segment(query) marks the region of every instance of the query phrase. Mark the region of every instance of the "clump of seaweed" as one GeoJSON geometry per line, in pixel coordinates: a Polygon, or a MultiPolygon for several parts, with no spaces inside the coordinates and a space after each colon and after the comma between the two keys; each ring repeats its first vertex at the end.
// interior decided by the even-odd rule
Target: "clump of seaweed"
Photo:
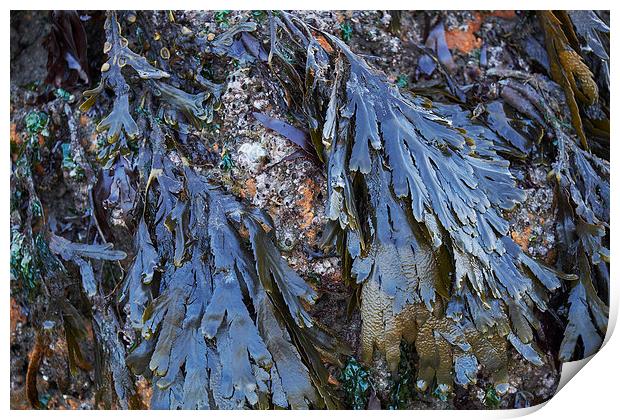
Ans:
{"type": "Polygon", "coordinates": [[[497,154],[494,141],[496,134],[464,117],[460,107],[429,103],[427,99],[403,94],[336,37],[312,28],[295,18],[272,17],[272,65],[289,62],[283,51],[291,51],[305,63],[305,73],[300,74],[294,64],[283,64],[288,83],[285,88],[295,91],[289,97],[303,98],[302,108],[312,134],[320,136],[318,151],[324,156],[328,177],[327,215],[331,222],[325,244],[335,239],[344,254],[346,275],[361,287],[360,300],[362,316],[362,359],[369,363],[376,348],[385,354],[390,368],[395,371],[399,363],[401,338],[414,343],[419,357],[417,388],[423,390],[436,383],[435,391],[444,394],[451,390],[454,376],[460,384],[475,382],[478,363],[490,371],[499,393],[507,391],[506,346],[509,342],[530,362],[539,365],[544,362],[536,344],[536,336],[541,327],[537,312],[546,311],[549,292],[561,287],[557,273],[531,259],[508,237],[508,225],[500,211],[512,209],[522,198],[508,169],[508,162],[497,154]]]}
{"type": "Polygon", "coordinates": [[[85,91],[83,95],[86,99],[79,109],[83,112],[87,111],[95,102],[97,96],[103,92],[104,88],[109,88],[113,90],[115,97],[113,111],[97,125],[97,131],[107,131],[107,139],[111,144],[117,141],[122,129],[131,139],[138,135],[138,126],[129,112],[129,99],[130,87],[122,73],[122,68],[128,65],[136,71],[141,79],[159,79],[169,77],[167,73],[154,67],[143,57],[133,52],[128,46],[128,40],[121,35],[121,27],[116,16],[116,12],[110,12],[106,20],[104,26],[106,33],[106,40],[103,51],[110,57],[101,67],[102,78],[97,88],[85,91]]]}
{"type": "Polygon", "coordinates": [[[164,153],[163,132],[154,124],[150,135],[154,142],[153,158],[146,188],[146,209],[136,235],[137,256],[127,278],[125,296],[131,306],[129,315],[134,327],[141,329],[142,341],[130,356],[128,362],[135,372],[152,377],[154,384],[153,407],[170,408],[241,408],[245,406],[294,408],[336,406],[327,389],[327,376],[316,348],[331,349],[327,335],[317,327],[301,302],[313,303],[316,293],[285,263],[274,244],[272,223],[266,214],[247,208],[187,167],[175,168],[164,153]]]}
{"type": "Polygon", "coordinates": [[[31,165],[32,151],[27,145],[12,170],[11,177],[11,281],[20,292],[18,296],[28,302],[34,317],[35,340],[37,346],[29,361],[25,387],[28,399],[33,408],[41,408],[37,386],[37,373],[42,359],[40,353],[51,331],[58,328],[63,332],[67,345],[68,366],[71,372],[75,373],[78,368],[88,368],[88,364],[85,360],[79,345],[86,339],[86,329],[87,319],[76,307],[76,302],[71,299],[66,290],[72,289],[72,281],[62,263],[56,255],[50,240],[50,231],[46,216],[34,184],[31,165]]]}
{"type": "Polygon", "coordinates": [[[608,87],[608,62],[609,58],[600,36],[609,32],[609,27],[603,23],[593,11],[570,12],[562,11],[539,11],[539,20],[545,35],[545,41],[550,67],[550,75],[555,82],[562,86],[571,116],[572,124],[579,138],[583,149],[590,150],[584,126],[581,109],[595,104],[599,98],[599,89],[593,74],[580,53],[582,49],[578,38],[577,33],[584,39],[586,48],[594,53],[603,68],[603,79],[607,80],[604,84],[608,87]]]}
{"type": "Polygon", "coordinates": [[[530,118],[536,115],[543,116],[542,122],[553,135],[555,150],[555,159],[548,177],[555,186],[555,197],[558,221],[558,234],[565,253],[560,262],[564,270],[578,274],[578,278],[569,286],[567,324],[559,355],[561,360],[568,361],[590,356],[600,349],[607,328],[609,293],[609,211],[610,205],[609,162],[597,156],[575,141],[562,124],[561,109],[557,105],[557,90],[555,84],[542,77],[527,81],[508,78],[502,81],[502,95],[505,100],[530,118]]]}
{"type": "Polygon", "coordinates": [[[123,131],[131,139],[138,135],[138,126],[129,111],[129,96],[131,88],[122,73],[122,67],[128,66],[134,69],[140,79],[151,81],[157,80],[147,85],[155,96],[159,96],[173,109],[180,111],[193,125],[199,125],[201,121],[210,122],[213,117],[213,107],[221,91],[219,85],[203,80],[203,86],[207,89],[197,94],[190,94],[176,87],[161,81],[161,79],[169,78],[170,74],[153,66],[142,56],[132,51],[128,46],[128,40],[121,35],[121,27],[116,16],[116,12],[110,12],[104,25],[106,32],[106,41],[104,45],[104,53],[108,54],[108,59],[101,67],[102,76],[99,85],[95,88],[84,92],[85,102],[80,106],[80,111],[86,111],[93,105],[98,95],[106,88],[110,88],[114,92],[115,98],[112,112],[98,124],[97,131],[107,131],[107,138],[110,143],[115,143],[123,131]]]}
{"type": "MultiPolygon", "coordinates": [[[[106,292],[99,274],[100,263],[94,266],[94,261],[118,261],[125,258],[125,253],[111,249],[112,244],[95,244],[89,245],[74,243],[56,234],[59,223],[41,203],[38,173],[33,171],[45,156],[51,174],[66,165],[66,158],[55,160],[50,156],[47,139],[55,134],[51,121],[55,118],[47,113],[55,109],[30,111],[24,120],[25,130],[31,138],[16,145],[16,153],[11,175],[11,281],[16,283],[17,297],[25,300],[32,313],[32,322],[35,333],[35,346],[29,361],[25,388],[30,404],[35,408],[43,408],[37,385],[37,375],[50,339],[56,333],[61,333],[66,343],[68,368],[72,375],[76,375],[78,369],[89,371],[93,369],[91,358],[84,351],[85,344],[93,340],[101,358],[114,363],[95,363],[95,376],[98,382],[105,381],[105,371],[112,370],[121,408],[142,408],[140,400],[136,397],[135,386],[124,367],[124,360],[119,360],[119,354],[124,358],[124,348],[119,339],[119,326],[115,313],[107,304],[104,296],[106,292]],[[91,326],[94,335],[88,334],[91,326]]],[[[78,153],[73,153],[71,163],[84,174],[92,175],[91,169],[78,153]]],[[[71,140],[70,148],[76,142],[75,121],[69,107],[64,104],[71,140]]],[[[55,100],[63,109],[62,98],[55,100]]]]}
{"type": "MultiPolygon", "coordinates": [[[[308,314],[306,307],[316,299],[316,292],[288,266],[275,245],[273,223],[266,213],[248,207],[215,185],[205,175],[193,170],[185,156],[178,162],[172,162],[166,142],[175,139],[174,125],[168,126],[154,116],[148,98],[143,101],[138,125],[128,113],[128,87],[115,63],[124,56],[146,78],[165,76],[130,50],[120,36],[120,26],[112,12],[106,24],[111,65],[102,69],[104,79],[113,86],[126,85],[122,91],[115,91],[115,110],[120,102],[123,110],[124,131],[132,138],[143,132],[144,138],[137,152],[111,160],[111,168],[122,164],[123,159],[139,161],[139,180],[127,176],[126,170],[120,169],[121,185],[133,185],[114,192],[114,183],[99,177],[97,195],[108,197],[108,208],[117,208],[132,191],[141,190],[142,202],[137,213],[128,207],[123,215],[138,214],[134,237],[134,259],[125,278],[121,301],[128,304],[128,321],[139,334],[127,361],[133,372],[147,377],[153,384],[152,408],[308,408],[337,407],[338,403],[331,393],[323,359],[337,363],[338,355],[345,350],[308,314]]],[[[205,95],[192,96],[160,81],[152,85],[154,96],[162,99],[162,105],[179,109],[190,121],[210,119],[204,108],[205,95]]],[[[115,139],[121,128],[108,130],[108,138],[115,139]]],[[[90,105],[95,96],[86,94],[90,105]]],[[[104,221],[107,213],[104,207],[101,211],[104,221]]]]}

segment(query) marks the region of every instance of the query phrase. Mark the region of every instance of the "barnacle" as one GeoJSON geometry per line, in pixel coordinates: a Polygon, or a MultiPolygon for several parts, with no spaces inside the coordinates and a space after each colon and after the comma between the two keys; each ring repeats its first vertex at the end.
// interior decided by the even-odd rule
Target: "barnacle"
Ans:
{"type": "Polygon", "coordinates": [[[385,353],[390,367],[396,370],[400,354],[400,337],[415,342],[420,357],[419,388],[426,389],[434,380],[440,393],[450,389],[456,359],[459,367],[459,382],[471,377],[472,356],[493,374],[499,391],[506,391],[506,356],[504,346],[509,342],[527,359],[538,364],[542,363],[535,346],[535,331],[541,328],[535,312],[547,310],[548,292],[561,286],[556,272],[530,259],[508,236],[508,223],[502,218],[501,210],[511,210],[522,198],[508,169],[508,162],[496,154],[496,134],[470,120],[458,106],[433,104],[419,97],[403,95],[380,74],[369,66],[338,38],[309,28],[301,21],[293,19],[283,37],[272,41],[272,54],[278,54],[288,48],[306,56],[306,73],[300,89],[310,128],[318,122],[321,129],[328,174],[327,214],[333,223],[328,232],[337,234],[351,280],[361,285],[362,343],[364,360],[369,361],[375,348],[385,353]],[[336,54],[329,54],[313,36],[313,31],[326,38],[336,54]],[[301,33],[293,41],[286,37],[287,33],[301,33]]]}

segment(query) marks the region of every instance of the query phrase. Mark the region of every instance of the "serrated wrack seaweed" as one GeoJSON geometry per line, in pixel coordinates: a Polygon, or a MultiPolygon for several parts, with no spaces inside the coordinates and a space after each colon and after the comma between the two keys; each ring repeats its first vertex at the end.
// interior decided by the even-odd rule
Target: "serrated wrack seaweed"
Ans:
{"type": "MultiPolygon", "coordinates": [[[[127,257],[123,251],[114,250],[112,244],[84,244],[72,242],[51,232],[50,237],[50,250],[65,261],[73,263],[78,267],[82,281],[82,287],[91,305],[90,322],[92,326],[95,349],[95,378],[98,394],[97,401],[109,390],[113,389],[116,395],[116,400],[122,409],[135,408],[144,408],[136,390],[133,377],[126,368],[124,358],[127,351],[118,336],[119,326],[116,315],[111,308],[105,306],[103,292],[98,286],[99,282],[92,265],[92,260],[105,261],[119,261],[127,257]]],[[[68,301],[61,301],[65,333],[69,347],[69,362],[73,373],[77,367],[91,369],[81,354],[79,342],[88,339],[86,320],[68,301]]],[[[104,403],[108,409],[111,401],[107,399],[104,403]]]]}
{"type": "Polygon", "coordinates": [[[115,142],[123,130],[131,139],[138,134],[138,126],[129,111],[129,98],[130,88],[122,73],[122,68],[128,65],[136,71],[141,79],[157,79],[169,77],[167,73],[154,67],[143,57],[133,52],[128,46],[128,40],[121,35],[121,27],[116,16],[116,12],[109,12],[104,25],[106,36],[106,41],[104,45],[104,53],[108,54],[108,59],[101,67],[102,76],[99,85],[95,88],[84,92],[85,102],[80,106],[80,110],[86,111],[93,105],[97,97],[106,87],[113,90],[115,99],[112,112],[98,124],[97,131],[106,131],[109,143],[115,142]]]}
{"type": "MultiPolygon", "coordinates": [[[[610,202],[609,163],[580,148],[573,140],[561,134],[557,136],[558,142],[558,157],[554,165],[552,177],[556,184],[556,199],[558,210],[560,240],[564,249],[568,251],[562,261],[565,266],[573,272],[578,273],[578,280],[573,284],[568,297],[568,322],[560,349],[560,360],[569,361],[590,356],[597,352],[606,333],[609,311],[608,305],[609,299],[609,214],[610,202]]],[[[556,134],[562,129],[556,126],[556,134]]]]}
{"type": "Polygon", "coordinates": [[[161,129],[152,120],[153,158],[147,184],[147,206],[136,236],[137,255],[128,277],[125,294],[130,306],[130,317],[135,327],[141,329],[142,341],[127,360],[135,372],[151,377],[154,384],[153,408],[207,408],[280,407],[284,408],[335,407],[336,403],[327,387],[327,375],[318,351],[335,352],[335,344],[307,313],[305,305],[315,301],[316,293],[286,263],[273,242],[273,223],[265,213],[246,207],[187,166],[177,167],[166,157],[161,129]]]}
{"type": "Polygon", "coordinates": [[[52,233],[49,246],[51,251],[60,256],[63,260],[72,262],[79,267],[82,280],[82,288],[90,299],[97,294],[97,286],[94,272],[89,259],[116,261],[126,258],[126,254],[121,251],[112,250],[112,244],[100,244],[87,245],[74,243],[52,233]]]}
{"type": "MultiPolygon", "coordinates": [[[[214,184],[203,174],[196,172],[184,156],[180,162],[171,160],[165,141],[173,142],[175,132],[152,114],[150,97],[141,100],[141,117],[137,123],[126,113],[136,127],[125,134],[142,132],[145,136],[137,156],[131,157],[131,148],[126,156],[109,158],[108,163],[116,178],[115,166],[122,165],[139,168],[140,178],[138,187],[125,170],[118,174],[123,190],[114,195],[108,184],[115,181],[100,179],[100,192],[109,199],[108,207],[122,207],[124,196],[140,194],[142,203],[123,210],[122,217],[131,217],[133,210],[141,211],[137,221],[125,225],[136,226],[134,258],[125,279],[121,301],[128,303],[128,321],[140,333],[126,362],[133,372],[143,375],[153,383],[152,408],[318,408],[339,406],[329,387],[324,360],[337,363],[339,354],[348,351],[310,317],[306,307],[316,300],[316,292],[287,265],[275,244],[273,221],[264,213],[246,206],[214,184]]],[[[212,88],[213,94],[190,95],[171,85],[158,81],[150,81],[145,85],[167,106],[179,111],[194,124],[211,120],[212,105],[219,95],[220,87],[203,80],[201,85],[212,88]],[[205,101],[210,110],[202,108],[205,101]]],[[[120,28],[112,12],[106,22],[108,42],[113,43],[121,33],[108,30],[110,25],[120,28]]],[[[120,66],[116,73],[126,92],[130,88],[120,74],[120,66]]],[[[122,108],[127,109],[129,96],[120,95],[122,108]]],[[[114,64],[116,55],[134,53],[128,51],[111,53],[110,59],[114,64]]],[[[126,47],[127,41],[118,41],[121,49],[126,47]]],[[[104,75],[114,67],[103,67],[104,75]]],[[[164,75],[154,68],[154,76],[164,75]]],[[[86,102],[92,106],[94,94],[86,102]]],[[[239,30],[254,29],[246,25],[239,30]]]]}
{"type": "Polygon", "coordinates": [[[391,369],[398,368],[400,337],[415,341],[420,357],[420,387],[425,389],[434,381],[441,393],[451,388],[455,360],[459,360],[458,380],[470,377],[463,369],[471,364],[472,356],[490,371],[495,371],[498,391],[506,391],[506,354],[504,346],[509,342],[530,361],[540,364],[542,359],[535,346],[536,331],[540,329],[537,312],[547,310],[548,292],[561,286],[556,273],[525,255],[508,235],[509,226],[500,211],[512,209],[522,198],[509,171],[507,162],[495,150],[495,133],[469,120],[458,106],[434,104],[420,97],[404,95],[381,74],[370,67],[343,42],[330,34],[311,29],[295,18],[272,44],[278,47],[271,54],[280,54],[285,45],[300,57],[306,57],[306,75],[299,75],[306,105],[310,129],[315,121],[322,122],[322,138],[328,173],[327,215],[334,225],[327,232],[341,232],[339,243],[344,251],[345,271],[355,283],[361,284],[362,342],[364,361],[369,362],[375,348],[385,352],[391,369]],[[295,28],[300,33],[311,35],[309,40],[301,37],[291,38],[295,28]]]}
{"type": "Polygon", "coordinates": [[[136,72],[140,79],[150,81],[146,85],[154,94],[158,96],[174,110],[181,112],[186,119],[197,127],[201,127],[202,122],[210,122],[213,117],[213,109],[221,93],[221,87],[201,77],[201,85],[205,90],[195,94],[191,94],[160,80],[171,77],[168,73],[155,67],[148,62],[146,58],[132,51],[128,46],[128,40],[121,35],[121,27],[115,12],[109,12],[104,25],[106,33],[106,41],[104,45],[104,53],[108,54],[108,59],[101,67],[102,76],[99,85],[93,89],[84,92],[85,100],[80,107],[81,111],[86,111],[94,104],[96,99],[106,88],[110,88],[114,93],[115,97],[111,113],[100,121],[97,127],[97,131],[106,131],[108,142],[115,143],[123,132],[131,139],[137,137],[139,130],[138,125],[130,113],[129,100],[131,89],[122,73],[123,67],[129,66],[136,72]]]}
{"type": "Polygon", "coordinates": [[[556,155],[548,177],[555,187],[555,204],[557,211],[559,240],[563,250],[559,261],[566,272],[577,273],[577,280],[569,284],[567,303],[567,324],[559,353],[560,360],[569,361],[592,355],[599,349],[606,332],[609,312],[609,260],[610,186],[609,180],[610,172],[609,162],[580,147],[579,143],[565,131],[560,114],[552,105],[554,85],[542,78],[525,83],[510,79],[502,81],[502,96],[530,118],[530,112],[539,111],[545,118],[545,122],[553,132],[556,155]]]}

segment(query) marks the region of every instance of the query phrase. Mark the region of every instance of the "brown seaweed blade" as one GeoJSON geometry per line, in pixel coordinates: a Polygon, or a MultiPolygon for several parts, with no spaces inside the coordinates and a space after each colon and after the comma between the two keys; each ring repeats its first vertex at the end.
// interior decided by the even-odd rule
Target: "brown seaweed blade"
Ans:
{"type": "Polygon", "coordinates": [[[46,40],[46,47],[48,51],[46,83],[53,83],[56,87],[73,85],[79,78],[85,83],[89,83],[89,70],[87,54],[88,44],[86,33],[77,11],[59,11],[50,12],[52,20],[52,29],[46,40]]]}
{"type": "MultiPolygon", "coordinates": [[[[314,103],[318,113],[307,115],[310,121],[323,121],[323,137],[328,173],[328,216],[342,233],[341,240],[352,279],[362,287],[361,297],[363,356],[369,362],[375,347],[386,353],[389,365],[395,369],[399,358],[398,344],[402,338],[415,342],[421,360],[418,387],[423,390],[435,382],[440,393],[451,389],[454,360],[460,360],[458,378],[463,381],[473,357],[490,371],[496,371],[495,380],[501,393],[506,391],[505,344],[509,342],[531,362],[541,364],[535,345],[535,332],[541,327],[535,312],[546,310],[547,292],[560,286],[556,273],[532,260],[508,236],[508,223],[501,217],[501,210],[511,209],[522,198],[508,169],[508,162],[496,154],[494,141],[496,134],[460,115],[464,113],[458,106],[430,105],[422,98],[403,95],[337,38],[327,33],[320,34],[329,41],[329,49],[312,38],[289,40],[286,31],[282,37],[272,41],[274,55],[287,46],[307,56],[305,101],[314,103]]],[[[313,33],[303,22],[293,19],[292,23],[300,33],[313,33]]]]}
{"type": "Polygon", "coordinates": [[[129,112],[129,94],[130,88],[122,74],[122,68],[128,65],[135,70],[142,79],[157,79],[169,77],[168,74],[150,65],[145,58],[136,54],[128,48],[128,40],[121,35],[121,26],[117,19],[116,12],[109,12],[104,25],[106,33],[106,42],[104,46],[104,52],[110,57],[101,67],[102,76],[99,85],[95,88],[84,92],[85,101],[80,107],[80,111],[86,111],[93,105],[97,97],[107,86],[114,91],[115,99],[112,112],[98,124],[97,131],[107,131],[107,138],[110,143],[114,143],[119,138],[122,129],[131,139],[138,134],[138,126],[129,112]]]}
{"type": "MultiPolygon", "coordinates": [[[[143,80],[167,76],[127,48],[127,42],[120,37],[120,25],[112,12],[106,23],[110,64],[103,67],[104,81],[89,97],[85,105],[91,105],[105,83],[118,88],[114,108],[122,107],[123,122],[111,126],[112,137],[123,135],[121,128],[130,136],[145,133],[138,152],[110,158],[107,165],[115,178],[100,179],[96,195],[107,198],[107,210],[122,206],[125,199],[140,190],[144,201],[138,206],[125,206],[122,217],[131,218],[133,209],[143,209],[135,230],[135,257],[125,279],[121,300],[128,302],[129,322],[141,334],[126,362],[133,372],[144,375],[153,382],[152,408],[308,408],[337,407],[338,403],[331,391],[323,358],[337,363],[339,355],[348,351],[311,318],[305,307],[316,300],[316,292],[288,266],[274,243],[273,222],[265,213],[245,206],[190,167],[186,158],[176,165],[169,157],[165,142],[176,135],[152,115],[150,100],[144,99],[138,125],[128,112],[128,86],[120,73],[121,66],[114,66],[120,57],[136,65],[143,80]],[[140,169],[140,185],[133,185],[132,166],[140,169]]],[[[211,121],[213,104],[219,96],[220,88],[204,80],[202,84],[214,91],[191,95],[171,85],[151,81],[146,84],[161,104],[181,111],[190,122],[211,121]]],[[[215,44],[222,55],[231,44],[234,36],[255,27],[241,24],[215,44]]],[[[114,113],[108,120],[119,121],[114,113]]]]}
{"type": "MultiPolygon", "coordinates": [[[[142,342],[127,360],[134,371],[152,377],[154,385],[153,408],[233,408],[278,406],[283,408],[334,407],[338,405],[327,389],[327,374],[317,352],[319,345],[335,346],[315,325],[301,302],[312,303],[317,295],[283,260],[273,242],[273,225],[266,214],[246,207],[211,184],[188,167],[176,168],[164,155],[162,130],[155,124],[152,129],[154,151],[147,195],[160,196],[147,209],[138,234],[147,238],[138,240],[152,250],[150,243],[157,243],[157,259],[161,275],[158,292],[150,278],[130,277],[126,294],[128,302],[145,302],[132,308],[131,317],[142,332],[142,342]],[[166,228],[151,227],[156,233],[156,240],[151,240],[147,228],[149,219],[166,228]],[[178,183],[173,194],[162,200],[167,192],[165,186],[172,182],[178,183]],[[176,208],[183,214],[173,223],[167,223],[176,208]],[[164,205],[169,206],[163,221],[157,216],[164,205]],[[182,231],[184,240],[176,241],[182,231]]],[[[135,264],[144,266],[140,249],[135,264]]]]}
{"type": "Polygon", "coordinates": [[[609,163],[587,150],[582,149],[574,138],[567,134],[551,104],[553,85],[542,77],[525,84],[511,79],[503,81],[502,97],[530,118],[535,111],[545,116],[545,122],[555,135],[556,157],[548,177],[554,184],[560,242],[565,251],[560,259],[563,269],[578,274],[577,281],[570,283],[567,302],[567,323],[560,349],[559,358],[564,361],[576,360],[594,354],[600,347],[607,328],[610,279],[609,274],[609,242],[610,204],[609,163]]]}
{"type": "Polygon", "coordinates": [[[540,11],[538,15],[545,35],[545,43],[550,62],[551,77],[563,88],[571,115],[573,125],[584,149],[588,149],[588,142],[585,134],[579,106],[577,102],[587,105],[593,104],[598,98],[598,88],[592,73],[581,57],[572,47],[564,31],[562,23],[553,11],[540,11]]]}
{"type": "Polygon", "coordinates": [[[122,69],[126,66],[131,67],[141,79],[148,81],[147,86],[155,95],[161,97],[162,101],[173,109],[181,112],[188,121],[199,128],[204,121],[209,122],[213,119],[213,108],[221,93],[221,86],[203,79],[204,91],[194,94],[190,94],[176,87],[159,80],[171,77],[168,73],[153,66],[143,57],[132,51],[128,46],[128,40],[121,35],[121,27],[115,12],[109,12],[104,25],[106,33],[106,42],[104,46],[104,53],[108,54],[108,59],[101,67],[102,77],[98,87],[84,92],[85,100],[79,108],[83,111],[88,110],[106,87],[111,89],[115,96],[112,112],[97,125],[97,131],[107,131],[107,138],[110,143],[115,143],[123,132],[131,139],[136,137],[139,131],[137,124],[129,111],[129,103],[130,87],[122,73],[122,69]]]}

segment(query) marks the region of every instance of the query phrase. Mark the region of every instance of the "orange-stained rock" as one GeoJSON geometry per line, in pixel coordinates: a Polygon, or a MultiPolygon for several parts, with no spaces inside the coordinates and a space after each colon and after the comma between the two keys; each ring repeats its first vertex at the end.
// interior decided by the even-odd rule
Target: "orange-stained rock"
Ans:
{"type": "Polygon", "coordinates": [[[251,198],[255,196],[256,194],[256,182],[254,178],[248,178],[245,183],[245,190],[242,192],[244,196],[244,198],[251,198]]]}
{"type": "Polygon", "coordinates": [[[490,16],[493,16],[509,20],[509,19],[513,19],[517,16],[514,10],[497,10],[489,13],[490,16]]]}
{"type": "Polygon", "coordinates": [[[145,409],[150,409],[150,403],[152,395],[152,388],[146,379],[140,378],[136,383],[136,389],[137,393],[142,401],[145,409]]]}
{"type": "Polygon", "coordinates": [[[328,382],[328,383],[332,385],[337,387],[340,386],[340,382],[333,376],[330,374],[329,373],[328,382]]]}
{"type": "Polygon", "coordinates": [[[10,124],[10,142],[16,145],[20,145],[22,142],[21,137],[17,131],[15,123],[11,123],[13,124],[10,124]]]}
{"type": "Polygon", "coordinates": [[[315,217],[314,208],[314,203],[315,195],[318,190],[316,184],[311,179],[307,178],[302,185],[298,188],[298,192],[303,196],[296,202],[299,207],[299,210],[302,216],[302,221],[300,227],[302,229],[307,229],[312,223],[315,217]]]}
{"type": "Polygon", "coordinates": [[[511,232],[511,236],[512,238],[523,250],[527,252],[529,246],[529,242],[531,235],[531,228],[532,227],[528,226],[521,232],[511,232]]]}
{"type": "Polygon", "coordinates": [[[554,266],[557,260],[557,249],[555,248],[551,248],[545,256],[544,259],[545,263],[550,266],[554,266]]]}
{"type": "Polygon", "coordinates": [[[22,324],[26,322],[26,318],[22,311],[20,306],[13,297],[11,297],[10,314],[10,325],[11,339],[11,343],[13,342],[14,334],[18,323],[22,323],[22,324]]]}
{"type": "Polygon", "coordinates": [[[458,28],[445,32],[446,42],[449,49],[456,49],[462,53],[467,54],[476,49],[480,48],[482,45],[482,39],[475,35],[479,30],[486,17],[493,16],[505,19],[512,19],[516,17],[515,11],[511,10],[502,10],[504,11],[482,12],[474,12],[474,19],[467,22],[467,29],[463,31],[458,28]]]}

